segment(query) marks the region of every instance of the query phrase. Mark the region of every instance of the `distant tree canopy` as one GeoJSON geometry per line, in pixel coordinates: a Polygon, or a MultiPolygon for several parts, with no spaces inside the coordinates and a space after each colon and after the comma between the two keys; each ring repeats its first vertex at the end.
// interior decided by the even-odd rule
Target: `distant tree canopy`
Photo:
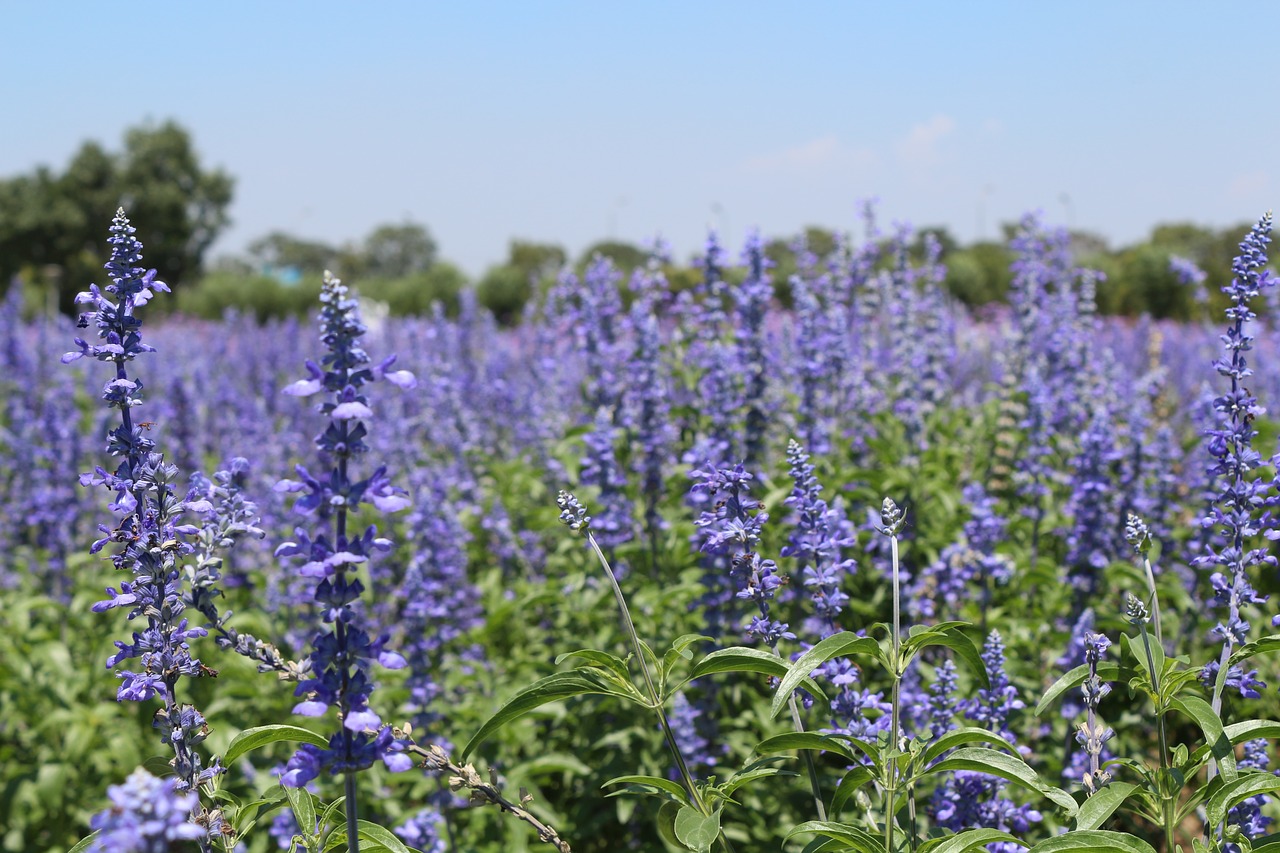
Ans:
{"type": "MultiPolygon", "coordinates": [[[[440,261],[436,242],[425,225],[408,221],[377,225],[363,240],[336,245],[275,230],[251,242],[242,256],[220,259],[205,276],[205,252],[227,226],[234,181],[227,173],[201,165],[188,132],[174,121],[128,128],[120,151],[111,152],[93,140],[83,143],[61,172],[43,165],[26,174],[0,179],[0,290],[16,275],[36,286],[34,299],[73,314],[73,297],[91,282],[102,283],[106,230],[118,206],[125,206],[146,247],[146,260],[169,285],[189,292],[176,301],[180,309],[215,317],[228,307],[242,307],[264,317],[307,310],[313,302],[309,295],[325,269],[332,270],[400,313],[429,312],[436,303],[453,312],[464,289],[473,288],[478,302],[505,323],[514,323],[571,261],[564,247],[513,239],[506,259],[472,283],[459,268],[440,261]]],[[[1229,281],[1232,260],[1249,223],[1217,230],[1185,222],[1155,226],[1148,240],[1113,251],[1099,235],[1073,231],[1071,241],[1076,264],[1100,271],[1106,278],[1096,287],[1100,312],[1186,319],[1202,318],[1227,306],[1220,287],[1229,281]],[[1187,258],[1209,274],[1200,292],[1208,295],[1208,306],[1170,270],[1171,256],[1187,258]]],[[[943,227],[916,228],[908,249],[914,258],[923,257],[929,236],[941,247],[948,291],[971,307],[1006,300],[1012,278],[1008,242],[1018,223],[1002,225],[1006,240],[962,244],[943,227]]],[[[842,243],[834,230],[809,225],[794,235],[770,238],[766,243],[776,298],[787,307],[791,301],[790,279],[798,271],[803,251],[828,264],[842,243]]],[[[610,239],[590,244],[575,260],[579,272],[597,254],[608,258],[625,273],[648,262],[650,254],[632,243],[610,239]]],[[[663,270],[673,291],[695,288],[702,274],[694,264],[667,264],[663,270]]],[[[742,279],[740,268],[725,270],[730,285],[742,279]]]]}
{"type": "Polygon", "coordinates": [[[206,250],[229,223],[226,211],[232,199],[234,180],[224,171],[202,167],[187,131],[172,121],[127,130],[122,151],[113,154],[92,140],[83,144],[61,174],[41,165],[31,173],[0,180],[0,285],[17,275],[55,289],[59,306],[65,311],[72,311],[74,295],[102,277],[101,265],[107,257],[103,237],[117,208],[124,205],[133,221],[145,228],[146,263],[156,268],[161,279],[172,285],[183,283],[199,275],[206,250]]]}

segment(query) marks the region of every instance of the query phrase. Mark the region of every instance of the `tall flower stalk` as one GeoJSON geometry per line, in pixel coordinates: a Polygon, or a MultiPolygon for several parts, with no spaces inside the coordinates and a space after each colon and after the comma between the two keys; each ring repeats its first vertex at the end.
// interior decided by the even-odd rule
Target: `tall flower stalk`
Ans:
{"type": "Polygon", "coordinates": [[[1217,605],[1226,608],[1226,617],[1212,631],[1224,643],[1219,660],[1205,668],[1206,679],[1212,679],[1212,707],[1215,713],[1221,712],[1223,691],[1230,684],[1245,695],[1252,690],[1253,679],[1237,667],[1227,668],[1233,648],[1247,642],[1250,626],[1241,608],[1267,600],[1253,589],[1248,575],[1254,566],[1275,566],[1276,560],[1263,548],[1250,548],[1248,540],[1261,531],[1275,539],[1275,530],[1263,530],[1255,514],[1265,505],[1265,485],[1249,476],[1261,463],[1261,455],[1251,446],[1257,432],[1252,424],[1265,411],[1244,384],[1252,374],[1246,356],[1255,342],[1247,327],[1256,317],[1249,302],[1275,282],[1268,273],[1266,248],[1271,239],[1272,215],[1268,211],[1241,242],[1239,255],[1233,261],[1233,280],[1222,288],[1232,302],[1226,313],[1230,324],[1222,338],[1229,357],[1214,361],[1216,371],[1230,380],[1230,390],[1214,400],[1214,410],[1221,415],[1221,422],[1206,431],[1208,450],[1214,461],[1208,471],[1217,481],[1219,490],[1203,525],[1218,527],[1221,545],[1212,545],[1192,563],[1199,568],[1218,567],[1210,579],[1217,605]]]}
{"type": "MultiPolygon", "coordinates": [[[[633,654],[641,671],[650,705],[657,717],[681,779],[690,797],[690,802],[704,816],[710,814],[710,808],[697,786],[679,745],[677,737],[668,718],[655,682],[649,668],[644,650],[633,623],[625,597],[606,556],[590,530],[592,518],[574,495],[562,490],[557,497],[557,504],[560,509],[560,520],[575,533],[584,537],[599,561],[613,592],[633,654]]],[[[726,838],[719,837],[725,849],[730,849],[726,838]]]]}
{"type": "MultiPolygon", "coordinates": [[[[891,690],[890,754],[895,755],[899,747],[901,720],[901,699],[902,673],[898,671],[901,645],[900,606],[901,593],[899,551],[899,534],[905,521],[904,513],[891,498],[886,497],[882,503],[880,532],[889,538],[891,544],[892,592],[891,659],[894,663],[891,690]]],[[[889,765],[889,774],[885,801],[888,805],[885,817],[885,853],[892,853],[894,824],[893,805],[896,801],[898,774],[897,763],[895,758],[889,765]]]]}
{"type": "Polygon", "coordinates": [[[392,771],[408,770],[413,762],[368,703],[373,687],[369,672],[373,662],[392,669],[406,666],[403,656],[385,649],[386,635],[372,640],[361,625],[357,605],[364,586],[353,573],[378,550],[389,550],[391,542],[379,537],[373,524],[354,534],[348,527],[363,502],[387,514],[409,507],[409,500],[391,484],[384,466],[360,480],[350,468],[354,459],[368,451],[366,422],[374,416],[364,386],[382,378],[404,389],[417,384],[411,372],[390,370],[394,356],[375,366],[360,344],[366,329],[359,316],[358,305],[338,279],[326,272],[321,291],[321,339],[328,351],[320,365],[307,361],[308,378],[286,386],[285,393],[295,396],[328,395],[316,408],[330,420],[314,442],[329,472],[317,477],[298,464],[299,481],[282,480],[276,491],[301,494],[293,506],[298,513],[317,516],[320,530],[314,537],[299,526],[295,531],[296,540],[278,546],[276,556],[306,559],[296,570],[300,576],[318,581],[314,595],[325,625],[314,636],[311,660],[312,678],[299,683],[294,695],[301,698],[293,713],[319,717],[336,708],[341,726],[325,748],[304,744],[288,763],[281,783],[300,788],[323,772],[344,775],[347,840],[353,853],[358,849],[355,773],[379,759],[392,771]]]}
{"type": "MultiPolygon", "coordinates": [[[[111,258],[105,266],[111,283],[79,294],[76,301],[91,307],[77,318],[78,328],[96,327],[100,345],[76,338],[77,350],[63,355],[64,364],[86,356],[114,365],[115,375],[104,385],[101,396],[108,406],[119,410],[121,420],[109,431],[106,450],[118,463],[112,472],[100,467],[80,477],[82,486],[102,486],[115,494],[110,508],[117,518],[115,526],[98,525],[103,535],[89,549],[96,554],[109,545],[119,547],[109,556],[116,570],[132,574],[132,580],[106,590],[110,598],[92,605],[95,612],[127,607],[129,621],[145,615],[146,627],[134,632],[129,642],[116,641],[117,652],[106,661],[109,669],[136,658],[139,670],[120,669],[117,701],[146,701],[158,696],[164,704],[154,717],[164,742],[172,747],[177,780],[173,790],[181,794],[194,794],[199,785],[223,771],[216,760],[206,769],[196,748],[209,733],[203,717],[193,705],[178,703],[177,686],[182,677],[195,678],[215,673],[190,655],[189,640],[207,635],[204,628],[190,627],[185,616],[179,558],[191,552],[190,540],[200,528],[180,521],[186,510],[206,511],[211,505],[199,498],[188,501],[178,493],[178,469],[166,461],[147,434],[150,425],[133,421],[132,409],[142,404],[142,381],[128,374],[128,362],[155,349],[141,341],[141,320],[136,313],[158,291],[168,292],[168,286],[155,279],[156,271],[142,268],[142,247],[123,209],[118,209],[110,229],[111,258]]],[[[208,825],[213,818],[201,811],[196,797],[176,801],[191,809],[196,820],[208,825]]],[[[212,849],[208,840],[201,834],[202,849],[212,849]]]]}

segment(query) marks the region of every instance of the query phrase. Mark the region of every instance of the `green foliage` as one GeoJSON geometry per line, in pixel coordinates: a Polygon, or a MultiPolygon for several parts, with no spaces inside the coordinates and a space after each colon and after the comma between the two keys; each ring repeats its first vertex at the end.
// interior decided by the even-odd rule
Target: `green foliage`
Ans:
{"type": "Polygon", "coordinates": [[[477,300],[481,306],[492,312],[501,324],[510,325],[518,321],[525,306],[533,294],[534,284],[524,269],[508,264],[490,268],[477,284],[476,292],[477,300]]]}
{"type": "Polygon", "coordinates": [[[127,129],[122,150],[113,154],[92,140],[83,144],[60,175],[43,166],[30,173],[0,181],[0,283],[20,273],[32,282],[57,294],[54,301],[64,312],[71,312],[74,295],[85,288],[85,283],[99,279],[104,256],[100,236],[119,206],[126,205],[136,222],[153,224],[139,235],[147,247],[147,261],[171,287],[183,286],[199,275],[205,252],[228,224],[227,209],[232,199],[233,179],[223,171],[203,167],[188,132],[173,121],[127,129]]]}

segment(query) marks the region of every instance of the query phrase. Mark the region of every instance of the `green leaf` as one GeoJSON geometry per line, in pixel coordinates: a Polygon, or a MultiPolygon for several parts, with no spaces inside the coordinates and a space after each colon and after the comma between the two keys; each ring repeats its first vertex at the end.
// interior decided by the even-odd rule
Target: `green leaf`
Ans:
{"type": "Polygon", "coordinates": [[[361,840],[374,842],[383,846],[393,853],[410,853],[409,848],[391,831],[377,824],[364,820],[357,820],[357,834],[361,840]]]}
{"type": "MultiPolygon", "coordinates": [[[[1259,738],[1273,739],[1280,738],[1280,722],[1265,720],[1249,720],[1224,726],[1224,732],[1230,742],[1234,745],[1238,745],[1246,741],[1259,738]]],[[[1209,749],[1207,745],[1201,745],[1190,755],[1190,759],[1185,765],[1189,773],[1200,767],[1209,756],[1209,749]]]]}
{"type": "MultiPolygon", "coordinates": [[[[683,786],[673,781],[659,777],[643,775],[628,775],[613,778],[603,783],[601,787],[614,785],[645,786],[661,790],[673,795],[679,802],[687,804],[689,800],[688,792],[683,786]]],[[[613,792],[609,796],[614,796],[627,792],[626,790],[613,792]]]]}
{"type": "Polygon", "coordinates": [[[675,833],[675,819],[684,805],[671,801],[667,801],[659,808],[657,823],[657,827],[660,838],[672,847],[678,849],[688,849],[677,837],[675,833]]]}
{"type": "Polygon", "coordinates": [[[1234,781],[1238,775],[1234,750],[1230,741],[1224,732],[1220,718],[1210,705],[1201,698],[1192,695],[1171,700],[1171,706],[1195,721],[1202,731],[1211,754],[1218,764],[1219,770],[1225,782],[1234,781]]]}
{"type": "Polygon", "coordinates": [[[792,664],[782,677],[771,706],[771,716],[775,717],[780,713],[795,689],[808,680],[811,673],[824,663],[835,658],[856,654],[879,657],[880,651],[879,644],[872,638],[859,636],[851,632],[841,632],[821,641],[806,652],[792,664]]]}
{"type": "Polygon", "coordinates": [[[792,828],[783,839],[788,840],[796,835],[810,833],[837,840],[862,853],[879,853],[883,848],[883,842],[855,826],[827,821],[808,821],[792,828]]]}
{"type": "MultiPolygon", "coordinates": [[[[1089,664],[1082,664],[1069,671],[1052,684],[1041,698],[1035,709],[1035,714],[1040,715],[1054,700],[1067,691],[1082,684],[1089,674],[1089,664]]],[[[1105,681],[1116,681],[1120,675],[1120,669],[1116,663],[1103,661],[1097,665],[1097,671],[1100,678],[1105,681]]]]}
{"type": "Polygon", "coordinates": [[[285,787],[285,792],[299,828],[302,835],[308,838],[315,838],[317,825],[314,801],[311,794],[304,788],[285,787]]]}
{"type": "Polygon", "coordinates": [[[979,727],[967,727],[948,731],[930,743],[921,755],[920,762],[926,766],[949,750],[972,743],[987,743],[1002,747],[1012,754],[1017,752],[1015,747],[998,734],[979,727]]]}
{"type": "Polygon", "coordinates": [[[834,816],[840,814],[847,803],[859,790],[874,779],[875,775],[871,768],[859,765],[849,770],[841,780],[834,793],[831,802],[830,813],[834,816]]]}
{"type": "MultiPolygon", "coordinates": [[[[705,675],[724,672],[750,672],[764,674],[779,678],[786,676],[789,671],[787,663],[776,655],[757,649],[742,647],[733,647],[712,652],[700,660],[692,669],[689,680],[692,681],[705,675]]],[[[825,699],[826,695],[813,679],[805,677],[800,686],[818,698],[825,699]]]]}
{"type": "Polygon", "coordinates": [[[919,853],[964,853],[987,844],[999,842],[1013,843],[1026,847],[1026,843],[1008,833],[993,829],[980,828],[967,830],[941,839],[932,840],[920,846],[919,853]]]}
{"type": "Polygon", "coordinates": [[[519,691],[493,716],[482,725],[480,729],[468,742],[460,754],[460,761],[464,761],[476,747],[504,725],[521,717],[546,704],[585,694],[618,695],[615,689],[604,680],[602,676],[589,670],[575,670],[552,674],[519,691]]]}
{"type": "Polygon", "coordinates": [[[1088,798],[1078,809],[1074,830],[1097,830],[1118,809],[1139,786],[1127,783],[1113,782],[1088,798]]]}
{"type": "Polygon", "coordinates": [[[307,743],[321,747],[328,747],[328,739],[317,733],[297,726],[277,724],[247,729],[239,733],[231,742],[222,758],[222,763],[229,766],[246,753],[271,743],[283,741],[307,743]]]}
{"type": "Polygon", "coordinates": [[[1239,776],[1233,781],[1227,782],[1207,799],[1205,806],[1209,824],[1217,825],[1223,822],[1229,809],[1246,799],[1257,794],[1270,793],[1280,789],[1280,778],[1268,772],[1252,772],[1239,776]]]}
{"type": "Polygon", "coordinates": [[[1250,658],[1260,654],[1269,654],[1280,650],[1280,635],[1272,635],[1243,645],[1234,652],[1229,659],[1229,666],[1237,665],[1250,658]]]}
{"type": "Polygon", "coordinates": [[[67,853],[84,853],[97,839],[101,831],[95,831],[77,843],[67,853]]]}
{"type": "Polygon", "coordinates": [[[1076,801],[1065,791],[1043,783],[1033,769],[1018,757],[986,748],[964,748],[958,750],[935,764],[929,769],[930,773],[958,770],[975,771],[997,776],[1035,790],[1065,810],[1071,817],[1078,811],[1076,801]]]}
{"type": "Polygon", "coordinates": [[[664,664],[668,670],[674,665],[677,659],[692,660],[693,654],[689,647],[696,643],[707,642],[712,642],[713,638],[697,634],[689,633],[679,637],[672,643],[671,648],[664,654],[664,664]]]}
{"type": "Polygon", "coordinates": [[[932,646],[943,646],[951,649],[977,679],[981,688],[990,687],[986,665],[982,660],[979,650],[963,630],[969,623],[960,622],[944,622],[925,632],[909,639],[904,643],[902,655],[904,662],[921,649],[932,646]]]}
{"type": "Polygon", "coordinates": [[[850,762],[855,762],[857,758],[854,752],[842,742],[830,736],[812,732],[790,732],[768,738],[757,745],[754,752],[763,755],[770,755],[792,750],[816,750],[833,752],[850,762]]]}
{"type": "Polygon", "coordinates": [[[1093,853],[1157,853],[1152,846],[1130,834],[1111,831],[1092,830],[1090,831],[1075,831],[1041,841],[1030,849],[1030,853],[1068,853],[1068,851],[1089,851],[1093,853]]]}
{"type": "Polygon", "coordinates": [[[696,853],[708,853],[719,835],[721,811],[717,810],[710,815],[704,815],[693,806],[683,805],[675,816],[674,827],[675,835],[682,845],[696,853]]]}
{"type": "Polygon", "coordinates": [[[556,657],[554,663],[558,666],[566,660],[575,659],[584,661],[588,664],[613,673],[624,682],[630,683],[630,674],[625,661],[615,655],[592,649],[580,649],[561,654],[556,657]]]}
{"type": "Polygon", "coordinates": [[[346,798],[343,794],[326,807],[320,817],[320,823],[321,827],[328,826],[338,813],[345,815],[345,811],[342,811],[346,798]]]}
{"type": "Polygon", "coordinates": [[[740,787],[758,779],[775,776],[799,776],[796,773],[774,766],[779,759],[775,758],[766,758],[751,763],[736,773],[719,788],[720,792],[729,797],[740,787]]]}

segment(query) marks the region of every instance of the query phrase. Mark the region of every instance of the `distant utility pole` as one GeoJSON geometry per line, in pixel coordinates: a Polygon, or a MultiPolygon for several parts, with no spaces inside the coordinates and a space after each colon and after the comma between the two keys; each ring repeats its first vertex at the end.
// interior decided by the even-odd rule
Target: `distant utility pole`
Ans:
{"type": "Polygon", "coordinates": [[[726,247],[731,246],[729,231],[729,217],[723,205],[718,202],[713,202],[710,209],[716,220],[716,228],[720,241],[721,246],[726,247]]]}

